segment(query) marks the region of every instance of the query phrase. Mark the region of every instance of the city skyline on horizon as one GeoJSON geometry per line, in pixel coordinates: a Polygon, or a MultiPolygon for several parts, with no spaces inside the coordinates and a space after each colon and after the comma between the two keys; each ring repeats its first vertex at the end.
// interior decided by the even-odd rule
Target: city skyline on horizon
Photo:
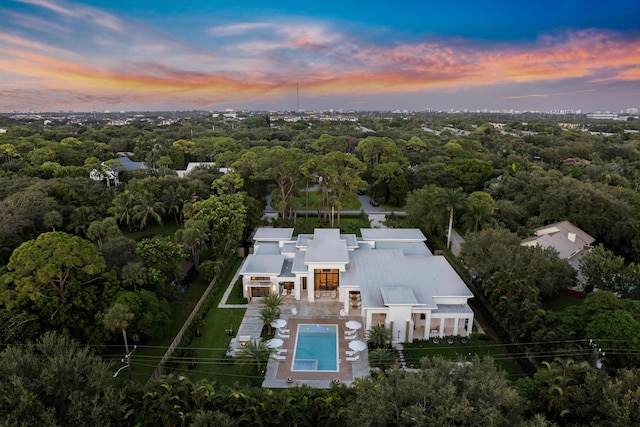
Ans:
{"type": "Polygon", "coordinates": [[[299,4],[292,1],[255,2],[242,0],[229,4],[196,0],[184,6],[164,1],[124,1],[8,0],[0,9],[0,111],[177,111],[200,110],[325,111],[330,109],[355,111],[496,110],[544,111],[569,110],[618,112],[637,107],[640,91],[640,4],[609,4],[601,1],[547,0],[514,4],[501,0],[485,4],[468,1],[445,4],[372,1],[343,3],[332,0],[299,4]]]}

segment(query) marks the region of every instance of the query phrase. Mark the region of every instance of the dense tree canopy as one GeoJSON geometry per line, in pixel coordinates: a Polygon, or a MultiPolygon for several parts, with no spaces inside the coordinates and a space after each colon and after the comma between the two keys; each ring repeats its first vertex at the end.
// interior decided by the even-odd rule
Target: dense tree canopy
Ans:
{"type": "Polygon", "coordinates": [[[122,392],[115,386],[109,366],[87,348],[80,346],[77,342],[53,333],[48,333],[32,344],[24,344],[6,348],[0,354],[0,415],[6,425],[34,426],[38,425],[57,426],[73,425],[80,426],[119,426],[123,424],[126,409],[122,392]]]}

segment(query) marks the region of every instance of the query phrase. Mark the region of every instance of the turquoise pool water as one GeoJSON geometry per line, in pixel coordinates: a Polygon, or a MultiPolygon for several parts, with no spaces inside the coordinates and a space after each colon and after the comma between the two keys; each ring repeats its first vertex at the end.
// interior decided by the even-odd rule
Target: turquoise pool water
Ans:
{"type": "Polygon", "coordinates": [[[312,325],[310,324],[299,324],[298,330],[292,371],[338,371],[337,354],[337,325],[333,324],[312,325]]]}

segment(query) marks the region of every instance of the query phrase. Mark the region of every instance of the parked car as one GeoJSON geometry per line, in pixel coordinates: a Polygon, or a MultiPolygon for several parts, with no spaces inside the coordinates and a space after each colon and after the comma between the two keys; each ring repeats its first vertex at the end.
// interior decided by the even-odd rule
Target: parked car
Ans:
{"type": "Polygon", "coordinates": [[[369,202],[372,206],[377,207],[381,204],[376,200],[374,199],[370,199],[370,202],[369,202]]]}

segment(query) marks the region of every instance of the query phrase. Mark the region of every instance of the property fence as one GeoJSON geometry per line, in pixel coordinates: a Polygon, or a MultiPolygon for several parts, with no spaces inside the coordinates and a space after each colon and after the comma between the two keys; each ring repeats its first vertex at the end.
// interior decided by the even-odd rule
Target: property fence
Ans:
{"type": "Polygon", "coordinates": [[[191,325],[195,317],[199,312],[202,306],[209,296],[214,288],[220,275],[224,273],[225,269],[228,264],[231,257],[227,257],[224,261],[220,270],[211,281],[203,294],[200,298],[190,314],[163,356],[158,365],[149,379],[149,381],[153,381],[161,376],[163,372],[164,366],[167,361],[181,342],[185,333],[191,325]]]}

